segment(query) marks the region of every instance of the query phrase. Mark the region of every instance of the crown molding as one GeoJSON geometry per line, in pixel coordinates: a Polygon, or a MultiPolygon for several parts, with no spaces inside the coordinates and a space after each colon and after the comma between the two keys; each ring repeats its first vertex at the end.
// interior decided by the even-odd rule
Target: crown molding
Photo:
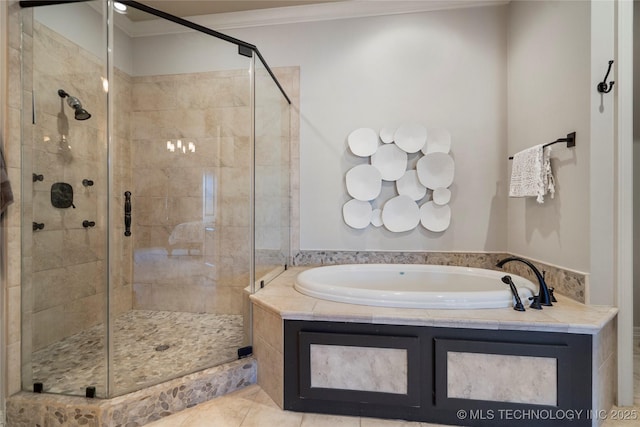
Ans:
{"type": "MultiPolygon", "coordinates": [[[[350,0],[346,1],[276,8],[186,17],[185,19],[200,25],[219,31],[242,28],[335,20],[367,17],[415,13],[462,8],[496,6],[507,4],[510,0],[415,0],[411,1],[401,0],[350,0]]],[[[140,37],[189,32],[194,31],[187,28],[180,27],[173,23],[159,19],[147,21],[131,22],[127,20],[120,20],[125,22],[117,23],[120,28],[131,37],[140,37]]]]}

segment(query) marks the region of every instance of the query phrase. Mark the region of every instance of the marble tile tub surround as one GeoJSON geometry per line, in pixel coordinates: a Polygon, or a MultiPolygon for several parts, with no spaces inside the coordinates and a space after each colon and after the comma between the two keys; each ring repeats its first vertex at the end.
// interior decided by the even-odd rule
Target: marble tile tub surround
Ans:
{"type": "MultiPolygon", "coordinates": [[[[617,308],[609,306],[585,305],[558,294],[558,303],[552,307],[541,310],[528,309],[523,313],[508,308],[471,310],[419,309],[395,308],[348,304],[318,299],[301,294],[293,288],[297,274],[310,267],[292,267],[250,297],[255,307],[275,318],[297,320],[318,320],[389,324],[487,329],[525,330],[532,331],[576,333],[596,335],[617,316],[617,308]]],[[[274,342],[273,331],[265,331],[264,337],[267,342],[274,342]]],[[[261,337],[261,331],[254,318],[254,333],[261,337]]]]}
{"type": "Polygon", "coordinates": [[[254,354],[261,368],[258,374],[258,384],[279,407],[283,408],[283,336],[282,319],[346,322],[445,327],[456,328],[558,332],[593,335],[593,409],[609,409],[615,400],[616,323],[617,309],[613,307],[585,305],[558,294],[558,305],[542,310],[527,310],[524,314],[508,308],[499,309],[461,310],[404,309],[347,304],[316,299],[297,292],[293,287],[297,274],[310,267],[292,267],[250,297],[254,305],[254,354]]]}
{"type": "Polygon", "coordinates": [[[63,425],[69,427],[83,426],[106,427],[135,427],[147,424],[214,398],[241,389],[256,382],[257,361],[252,358],[244,359],[189,375],[108,400],[95,399],[49,394],[39,394],[20,392],[7,400],[7,424],[14,427],[23,427],[63,425]]]}
{"type": "MultiPolygon", "coordinates": [[[[297,253],[293,259],[293,266],[316,266],[320,265],[373,263],[450,265],[499,270],[519,275],[537,283],[536,277],[530,269],[522,263],[512,262],[505,265],[503,269],[499,269],[495,266],[498,261],[510,256],[518,256],[513,254],[497,252],[396,252],[374,251],[316,251],[304,250],[297,253]]],[[[554,288],[556,292],[561,294],[578,302],[585,303],[585,297],[588,274],[566,269],[534,260],[528,259],[540,270],[546,272],[546,281],[549,287],[554,288]]]]}

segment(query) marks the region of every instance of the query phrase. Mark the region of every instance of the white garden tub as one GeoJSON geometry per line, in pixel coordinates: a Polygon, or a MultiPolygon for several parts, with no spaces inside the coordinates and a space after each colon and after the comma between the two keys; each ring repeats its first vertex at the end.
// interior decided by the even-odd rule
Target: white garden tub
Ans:
{"type": "Polygon", "coordinates": [[[317,298],[339,302],[364,305],[409,308],[458,309],[503,308],[513,306],[514,299],[508,285],[502,282],[501,278],[508,274],[512,279],[525,306],[529,306],[529,298],[537,293],[537,285],[522,277],[507,272],[475,268],[452,266],[401,264],[354,264],[317,267],[302,272],[296,277],[295,289],[303,294],[317,298]]]}

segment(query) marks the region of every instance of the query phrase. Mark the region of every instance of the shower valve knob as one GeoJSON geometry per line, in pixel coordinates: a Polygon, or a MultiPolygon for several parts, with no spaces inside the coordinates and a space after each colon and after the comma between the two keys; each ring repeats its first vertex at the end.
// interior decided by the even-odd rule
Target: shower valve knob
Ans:
{"type": "Polygon", "coordinates": [[[83,179],[82,184],[86,187],[93,186],[95,181],[87,179],[83,179]]]}
{"type": "Polygon", "coordinates": [[[95,226],[95,222],[93,221],[84,220],[82,224],[84,228],[94,227],[95,226]]]}

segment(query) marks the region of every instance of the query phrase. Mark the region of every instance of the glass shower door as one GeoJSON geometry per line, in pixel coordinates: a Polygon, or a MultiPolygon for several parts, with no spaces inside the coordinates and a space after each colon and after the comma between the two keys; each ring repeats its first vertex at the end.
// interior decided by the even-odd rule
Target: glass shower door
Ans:
{"type": "Polygon", "coordinates": [[[22,239],[23,254],[22,283],[22,344],[23,387],[27,390],[69,394],[106,396],[107,360],[107,219],[106,215],[107,185],[107,95],[103,84],[106,80],[105,35],[103,1],[66,4],[24,10],[24,28],[32,28],[33,37],[25,32],[23,36],[23,104],[33,106],[33,116],[23,118],[22,159],[24,188],[22,209],[24,225],[22,239]]]}
{"type": "MultiPolygon", "coordinates": [[[[286,266],[291,264],[290,239],[290,107],[288,102],[260,58],[255,58],[255,129],[255,264],[256,290],[265,285],[283,271],[286,266]]],[[[278,76],[280,81],[288,82],[291,76],[284,74],[278,76]]]]}
{"type": "Polygon", "coordinates": [[[239,55],[237,46],[209,35],[185,29],[173,22],[162,22],[165,33],[142,37],[120,34],[120,28],[130,30],[141,24],[158,18],[137,10],[135,19],[116,15],[114,35],[112,90],[112,183],[110,215],[112,219],[111,254],[111,391],[116,395],[236,359],[238,348],[249,344],[245,288],[249,285],[251,236],[250,231],[251,135],[250,58],[239,55]]]}
{"type": "Polygon", "coordinates": [[[112,3],[99,0],[24,8],[23,57],[23,106],[33,105],[34,116],[22,118],[23,178],[22,222],[34,226],[22,228],[22,360],[24,389],[104,398],[116,396],[237,359],[238,349],[251,344],[250,295],[255,277],[266,282],[289,263],[289,106],[251,46],[203,28],[197,31],[141,10],[131,10],[125,16],[108,9],[112,3]]]}

